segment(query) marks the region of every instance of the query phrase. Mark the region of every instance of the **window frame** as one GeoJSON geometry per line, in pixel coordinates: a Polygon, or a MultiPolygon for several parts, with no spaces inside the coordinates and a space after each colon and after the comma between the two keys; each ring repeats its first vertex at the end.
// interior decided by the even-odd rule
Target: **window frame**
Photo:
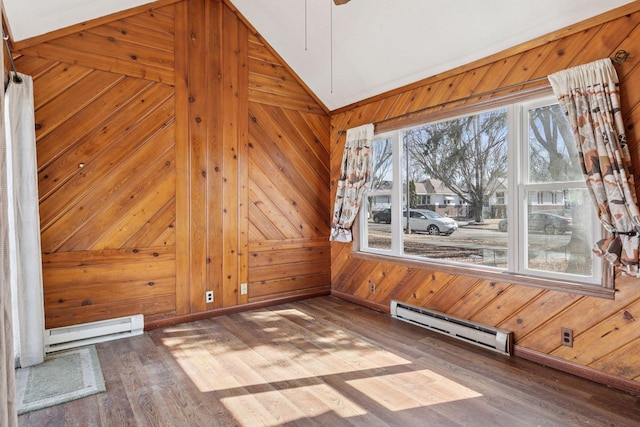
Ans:
{"type": "MultiPolygon", "coordinates": [[[[600,280],[596,282],[588,282],[579,278],[575,281],[542,273],[538,270],[532,275],[512,263],[513,256],[523,261],[521,250],[526,252],[527,247],[509,242],[509,270],[502,270],[490,267],[436,260],[428,258],[402,254],[402,232],[392,232],[391,249],[366,248],[366,252],[361,249],[364,237],[360,230],[367,230],[366,215],[361,215],[355,226],[353,253],[354,257],[392,263],[409,267],[475,277],[547,289],[612,299],[614,298],[614,271],[605,261],[594,258],[594,271],[599,270],[600,280]]],[[[517,108],[516,103],[524,105],[548,105],[552,93],[549,85],[535,89],[507,95],[499,98],[451,108],[431,114],[420,114],[416,117],[410,117],[406,120],[394,120],[392,124],[377,127],[374,139],[391,138],[394,145],[394,153],[403,153],[399,136],[402,130],[418,125],[434,123],[505,107],[509,109],[517,108]]],[[[392,208],[391,224],[392,230],[402,230],[402,219],[401,192],[395,187],[402,184],[402,155],[393,155],[393,186],[391,190],[392,208]]],[[[523,162],[528,161],[528,156],[519,152],[515,155],[509,154],[509,169],[518,172],[509,172],[509,178],[519,179],[516,185],[510,184],[505,194],[506,198],[514,201],[521,196],[523,189],[520,182],[522,175],[523,162]]],[[[520,203],[510,203],[506,209],[515,209],[521,224],[526,224],[524,216],[526,212],[517,212],[517,206],[524,206],[522,210],[526,211],[527,202],[518,199],[520,203]]],[[[512,229],[514,221],[508,221],[509,239],[523,239],[524,231],[521,226],[517,237],[512,229]]],[[[527,133],[528,126],[515,127],[510,122],[509,132],[527,133]]],[[[537,183],[535,187],[553,190],[556,184],[544,185],[537,183]]],[[[509,111],[511,119],[516,114],[526,114],[524,109],[519,112],[509,111]]],[[[509,135],[509,150],[515,149],[511,146],[516,139],[509,135]]],[[[597,232],[603,233],[601,226],[597,232]]],[[[525,149],[517,146],[517,150],[525,149]]]]}

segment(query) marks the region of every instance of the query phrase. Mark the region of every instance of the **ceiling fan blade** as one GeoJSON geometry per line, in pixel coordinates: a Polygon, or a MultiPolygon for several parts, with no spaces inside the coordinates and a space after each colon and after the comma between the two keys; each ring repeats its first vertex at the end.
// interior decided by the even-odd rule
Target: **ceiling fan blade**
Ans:
{"type": "Polygon", "coordinates": [[[334,0],[335,5],[342,5],[347,3],[351,0],[334,0]]]}

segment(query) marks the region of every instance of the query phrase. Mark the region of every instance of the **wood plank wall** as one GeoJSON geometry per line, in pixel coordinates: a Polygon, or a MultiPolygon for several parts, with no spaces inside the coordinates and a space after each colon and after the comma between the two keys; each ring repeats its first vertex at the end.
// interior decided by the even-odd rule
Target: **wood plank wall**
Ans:
{"type": "MultiPolygon", "coordinates": [[[[640,368],[640,279],[617,276],[615,301],[610,300],[443,273],[436,269],[408,267],[392,263],[367,260],[354,256],[350,244],[332,243],[332,289],[334,294],[368,305],[384,308],[394,299],[441,311],[482,323],[514,331],[519,353],[532,358],[542,355],[545,361],[557,360],[578,370],[589,371],[595,376],[601,373],[620,380],[628,388],[639,390],[640,368]],[[564,326],[574,330],[574,344],[572,348],[560,345],[560,328],[564,326]],[[370,294],[370,283],[375,283],[376,293],[370,294]]],[[[395,117],[407,112],[544,76],[556,71],[612,55],[621,48],[630,51],[630,57],[625,63],[616,66],[622,83],[622,100],[631,148],[636,166],[640,164],[639,129],[635,124],[640,118],[640,16],[638,4],[634,4],[635,11],[628,14],[563,37],[550,35],[543,43],[532,43],[512,52],[475,65],[470,65],[332,113],[331,158],[332,195],[338,178],[345,137],[338,134],[338,130],[395,117]]]]}
{"type": "Polygon", "coordinates": [[[143,312],[148,327],[212,315],[221,310],[273,303],[288,299],[330,293],[330,254],[328,241],[329,161],[329,116],[257,34],[224,1],[184,0],[108,19],[19,47],[16,63],[18,70],[34,78],[46,327],[51,328],[143,312]],[[214,291],[214,303],[205,303],[205,291],[214,291]],[[248,295],[240,295],[240,283],[248,283],[248,295]]]}

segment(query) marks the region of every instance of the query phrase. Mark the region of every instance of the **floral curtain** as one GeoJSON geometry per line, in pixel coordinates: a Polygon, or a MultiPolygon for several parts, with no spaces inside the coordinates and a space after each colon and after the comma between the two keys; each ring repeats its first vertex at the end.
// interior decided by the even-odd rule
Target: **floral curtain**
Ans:
{"type": "Polygon", "coordinates": [[[560,105],[564,110],[572,127],[586,183],[597,210],[599,219],[610,235],[595,243],[593,250],[598,255],[606,259],[617,268],[629,274],[640,277],[639,264],[639,246],[640,216],[634,182],[634,174],[620,107],[619,82],[616,71],[611,60],[607,58],[550,75],[549,80],[560,105]]]}
{"type": "Polygon", "coordinates": [[[363,194],[370,180],[370,175],[372,167],[372,143],[374,132],[374,124],[369,124],[347,130],[347,136],[334,206],[332,227],[330,241],[352,242],[352,233],[351,229],[360,207],[363,194]]]}

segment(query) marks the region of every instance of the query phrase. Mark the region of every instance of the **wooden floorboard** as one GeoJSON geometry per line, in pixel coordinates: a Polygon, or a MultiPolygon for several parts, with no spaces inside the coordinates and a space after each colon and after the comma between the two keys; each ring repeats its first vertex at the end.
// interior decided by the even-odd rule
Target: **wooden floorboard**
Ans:
{"type": "Polygon", "coordinates": [[[98,344],[97,349],[105,378],[107,392],[19,416],[20,426],[440,426],[640,426],[640,398],[518,358],[503,356],[393,319],[386,315],[331,297],[321,297],[298,302],[153,330],[141,336],[98,344]]]}

